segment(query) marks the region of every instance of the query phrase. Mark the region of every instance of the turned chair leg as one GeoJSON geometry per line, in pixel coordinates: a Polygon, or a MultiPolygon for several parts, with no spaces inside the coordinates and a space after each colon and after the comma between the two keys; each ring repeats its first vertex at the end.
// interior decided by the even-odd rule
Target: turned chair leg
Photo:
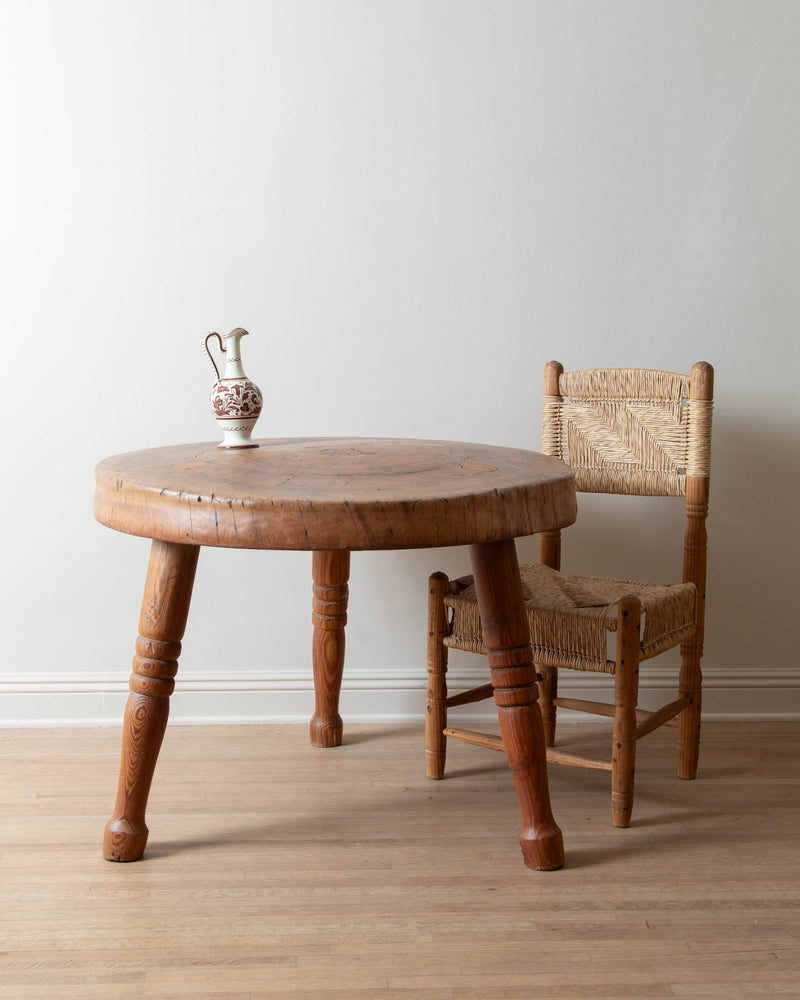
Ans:
{"type": "Polygon", "coordinates": [[[447,691],[446,678],[448,650],[443,641],[448,632],[447,611],[444,602],[448,587],[448,578],[444,573],[436,572],[429,579],[427,658],[428,682],[426,696],[426,722],[425,731],[427,776],[436,779],[443,779],[446,760],[446,739],[444,732],[447,722],[447,691]]]}
{"type": "Polygon", "coordinates": [[[169,698],[172,693],[188,614],[200,547],[156,541],[152,545],[139,622],[139,632],[130,680],[130,692],[123,722],[122,750],[116,802],[113,815],[106,826],[104,837],[104,858],[113,861],[135,861],[143,855],[148,835],[145,814],[151,784],[169,713],[169,698]]]}
{"type": "Polygon", "coordinates": [[[691,703],[678,715],[677,756],[677,776],[686,779],[694,779],[697,774],[699,758],[702,703],[702,678],[701,667],[702,643],[694,639],[681,645],[682,663],[679,682],[679,695],[690,697],[691,703]]]}
{"type": "Polygon", "coordinates": [[[555,741],[557,714],[557,708],[556,704],[558,680],[558,669],[553,667],[538,666],[539,679],[539,698],[544,727],[546,747],[554,747],[555,741]]]}
{"type": "MultiPolygon", "coordinates": [[[[556,720],[557,710],[555,702],[558,688],[558,668],[537,665],[540,678],[539,683],[539,697],[544,726],[546,745],[552,748],[555,744],[556,720]]],[[[539,559],[541,563],[556,570],[560,570],[561,560],[561,530],[551,530],[539,533],[539,559]]],[[[558,395],[558,373],[548,364],[546,375],[545,395],[558,395]]]]}
{"type": "Polygon", "coordinates": [[[623,597],[618,604],[617,646],[615,676],[615,711],[613,727],[612,764],[612,819],[615,827],[630,827],[633,804],[636,738],[640,644],[640,626],[641,606],[637,597],[623,597]]]}
{"type": "MultiPolygon", "coordinates": [[[[702,681],[701,662],[704,644],[705,590],[707,547],[706,519],[708,511],[709,480],[707,476],[687,476],[686,493],[687,524],[684,545],[683,581],[693,581],[697,588],[696,631],[681,647],[682,663],[679,680],[679,695],[692,699],[689,706],[678,715],[677,773],[680,778],[694,779],[697,773],[699,754],[702,699],[702,681]]],[[[705,370],[701,374],[698,390],[700,394],[698,398],[710,398],[709,371],[705,370]]]]}

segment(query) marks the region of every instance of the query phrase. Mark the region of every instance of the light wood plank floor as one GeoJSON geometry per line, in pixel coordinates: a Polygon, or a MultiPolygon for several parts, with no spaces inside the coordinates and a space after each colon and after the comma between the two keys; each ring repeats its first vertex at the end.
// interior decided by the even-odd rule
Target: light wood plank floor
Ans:
{"type": "MultiPolygon", "coordinates": [[[[640,743],[634,825],[627,831],[612,828],[606,775],[556,767],[550,774],[554,811],[566,837],[567,867],[559,873],[535,873],[524,869],[517,845],[518,812],[509,773],[501,756],[451,743],[449,775],[442,783],[425,779],[422,726],[348,726],[343,748],[325,752],[309,747],[304,727],[174,727],[167,732],[149,808],[150,844],[144,861],[129,865],[109,864],[100,855],[101,830],[112,805],[120,740],[117,730],[0,731],[2,814],[0,830],[0,993],[6,1000],[208,998],[247,1000],[521,1000],[677,997],[800,997],[800,859],[798,825],[800,724],[706,724],[700,778],[681,782],[673,776],[672,731],[661,730],[640,743]]],[[[564,725],[561,742],[575,743],[578,734],[599,747],[600,727],[564,725]]]]}

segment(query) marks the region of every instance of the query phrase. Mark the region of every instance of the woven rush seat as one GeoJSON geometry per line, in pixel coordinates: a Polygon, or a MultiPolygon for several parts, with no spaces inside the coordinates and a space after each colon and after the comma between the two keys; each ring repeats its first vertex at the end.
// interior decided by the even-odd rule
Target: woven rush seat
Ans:
{"type": "MultiPolygon", "coordinates": [[[[542,564],[524,564],[520,568],[535,663],[542,665],[614,674],[616,661],[607,657],[608,632],[617,632],[619,600],[628,595],[639,598],[643,617],[640,646],[640,660],[646,660],[664,652],[692,635],[696,628],[697,591],[694,584],[659,585],[645,582],[565,574],[542,564]]],[[[472,576],[466,576],[451,582],[451,593],[445,597],[444,604],[451,612],[450,634],[442,640],[446,646],[485,655],[478,605],[472,576]]]]}

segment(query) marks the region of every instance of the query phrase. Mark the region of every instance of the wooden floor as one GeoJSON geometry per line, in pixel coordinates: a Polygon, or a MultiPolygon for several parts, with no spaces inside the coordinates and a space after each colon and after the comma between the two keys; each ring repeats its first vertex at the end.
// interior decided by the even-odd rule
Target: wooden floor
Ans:
{"type": "MultiPolygon", "coordinates": [[[[672,731],[661,730],[640,744],[634,824],[628,831],[611,828],[606,774],[558,768],[551,771],[552,806],[565,835],[567,866],[558,873],[525,870],[517,847],[518,813],[510,776],[502,756],[453,743],[447,780],[426,780],[421,726],[349,726],[341,749],[324,751],[309,747],[304,727],[174,727],[167,732],[149,808],[150,842],[144,861],[129,865],[109,864],[100,857],[101,832],[113,801],[120,734],[114,730],[0,731],[0,873],[0,995],[7,1000],[204,998],[292,1000],[521,1000],[677,997],[800,997],[800,724],[706,724],[700,777],[693,783],[673,778],[672,731]]],[[[590,750],[601,728],[563,725],[564,742],[588,735],[590,750]]]]}

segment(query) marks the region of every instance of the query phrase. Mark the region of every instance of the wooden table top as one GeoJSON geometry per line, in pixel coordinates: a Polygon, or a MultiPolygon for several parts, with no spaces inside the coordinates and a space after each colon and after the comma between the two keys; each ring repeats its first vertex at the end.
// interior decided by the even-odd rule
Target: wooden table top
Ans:
{"type": "Polygon", "coordinates": [[[262,440],[258,449],[225,450],[212,443],[180,445],[128,453],[105,459],[96,468],[95,516],[99,522],[121,532],[178,543],[239,548],[314,550],[340,549],[359,550],[446,546],[496,541],[566,526],[574,522],[577,510],[572,472],[561,462],[531,451],[457,442],[362,438],[299,438],[262,440]]]}

